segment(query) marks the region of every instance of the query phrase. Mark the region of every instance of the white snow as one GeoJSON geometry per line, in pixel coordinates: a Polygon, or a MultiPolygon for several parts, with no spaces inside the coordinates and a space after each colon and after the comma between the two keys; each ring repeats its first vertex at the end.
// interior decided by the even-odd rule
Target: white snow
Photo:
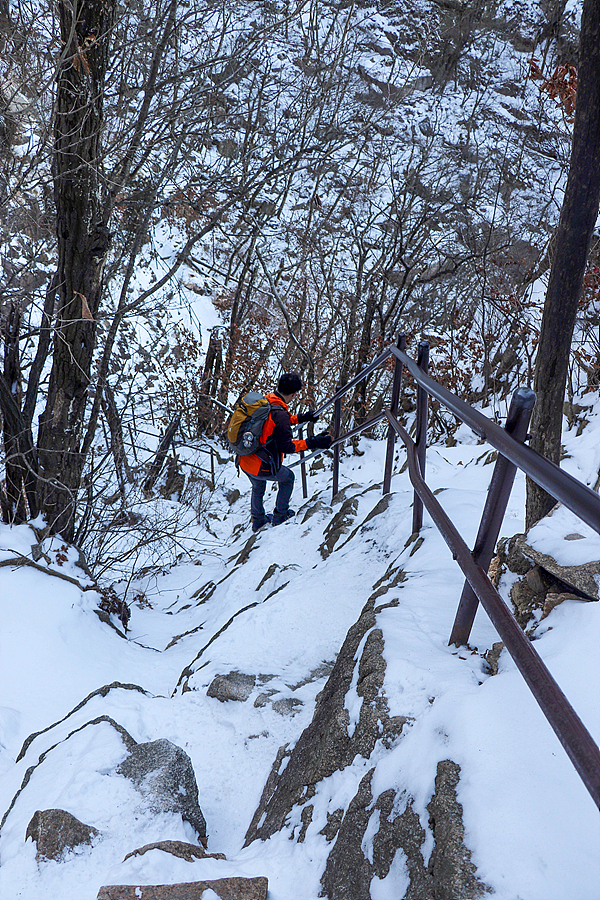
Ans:
{"type": "MultiPolygon", "coordinates": [[[[99,594],[28,566],[0,567],[0,815],[11,807],[0,835],[0,895],[3,900],[49,900],[60,896],[94,900],[101,884],[161,884],[236,876],[269,878],[269,900],[316,900],[329,846],[320,832],[332,810],[347,807],[367,771],[374,767],[373,796],[391,788],[411,801],[426,831],[425,862],[432,848],[427,811],[438,761],[451,758],[462,767],[457,796],[464,809],[465,839],[481,879],[492,887],[496,900],[596,900],[600,897],[599,826],[596,807],[505,650],[498,675],[490,677],[481,655],[499,638],[483,612],[478,612],[469,651],[446,646],[464,579],[426,514],[420,547],[410,544],[412,492],[406,474],[394,474],[391,505],[350,539],[344,534],[326,561],[318,551],[332,514],[328,469],[309,477],[310,498],[303,506],[299,478],[294,495],[299,515],[285,526],[260,532],[246,561],[230,574],[249,537],[248,486],[229,465],[221,474],[226,488],[239,487],[243,496],[230,508],[220,487],[215,493],[210,533],[199,534],[197,558],[135,580],[130,596],[141,589],[151,605],[133,606],[128,641],[94,614],[99,594]],[[407,576],[380,598],[381,605],[397,599],[376,616],[385,640],[385,691],[390,713],[410,720],[390,750],[377,745],[369,761],[359,758],[318,785],[312,821],[301,844],[288,838],[303,827],[296,807],[284,832],[243,849],[244,838],[280,745],[292,746],[311,719],[316,699],[349,627],[392,562],[407,576]],[[197,843],[195,831],[176,814],[154,814],[129,781],[114,771],[128,752],[118,731],[102,715],[118,723],[138,742],[166,738],[185,749],[193,762],[212,852],[228,857],[188,862],[156,849],[123,861],[126,854],[150,842],[173,839],[197,843]],[[80,846],[60,862],[35,860],[35,845],[24,836],[35,809],[62,808],[100,831],[90,847],[80,846]],[[257,676],[248,701],[223,703],[205,693],[214,676],[236,670],[257,676]],[[99,688],[116,682],[119,686],[79,704],[99,688]],[[302,701],[277,712],[277,700],[302,701]],[[16,760],[27,737],[38,731],[20,759],[16,760]],[[318,494],[322,507],[305,519],[318,494]]],[[[600,703],[597,690],[600,604],[569,601],[554,609],[536,630],[536,648],[596,739],[600,740],[600,703]]],[[[473,543],[493,466],[483,464],[488,450],[468,433],[457,447],[432,447],[427,462],[428,481],[468,542],[473,543]]],[[[560,510],[531,533],[536,547],[570,563],[599,558],[600,539],[581,523],[560,510]],[[577,532],[584,538],[564,541],[565,535],[577,532]]],[[[359,497],[355,529],[380,499],[380,489],[365,490],[382,479],[385,442],[362,440],[364,456],[343,458],[341,486],[359,497]]],[[[398,850],[388,876],[371,880],[371,900],[403,897],[409,882],[404,855],[398,850]]],[[[30,554],[36,537],[29,526],[0,527],[0,561],[30,554]]],[[[593,482],[599,417],[591,412],[581,455],[570,439],[571,463],[593,482]]],[[[39,564],[89,585],[72,552],[55,539],[43,546],[50,561],[39,564]]],[[[518,477],[501,534],[523,531],[524,483],[518,477]]],[[[356,684],[359,650],[353,686],[347,698],[350,735],[360,714],[356,684]]],[[[369,859],[380,811],[373,812],[362,848],[369,859]]]]}

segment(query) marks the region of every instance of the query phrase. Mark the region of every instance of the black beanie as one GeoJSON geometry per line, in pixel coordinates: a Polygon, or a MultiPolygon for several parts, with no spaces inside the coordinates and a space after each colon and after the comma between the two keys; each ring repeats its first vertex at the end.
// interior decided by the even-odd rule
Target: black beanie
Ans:
{"type": "Polygon", "coordinates": [[[290,373],[285,373],[280,376],[277,386],[279,393],[287,395],[293,394],[301,390],[303,386],[300,376],[295,371],[290,373]]]}

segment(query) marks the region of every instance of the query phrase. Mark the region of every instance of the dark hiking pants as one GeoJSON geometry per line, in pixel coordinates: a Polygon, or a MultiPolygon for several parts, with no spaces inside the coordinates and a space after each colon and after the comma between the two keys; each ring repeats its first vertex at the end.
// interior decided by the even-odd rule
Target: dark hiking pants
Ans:
{"type": "Polygon", "coordinates": [[[252,484],[251,507],[252,522],[254,527],[260,527],[267,522],[263,503],[267,482],[278,482],[279,486],[275,506],[275,511],[278,517],[284,517],[289,507],[289,503],[293,489],[295,479],[294,472],[288,467],[282,466],[276,474],[260,475],[253,475],[245,472],[252,484]]]}

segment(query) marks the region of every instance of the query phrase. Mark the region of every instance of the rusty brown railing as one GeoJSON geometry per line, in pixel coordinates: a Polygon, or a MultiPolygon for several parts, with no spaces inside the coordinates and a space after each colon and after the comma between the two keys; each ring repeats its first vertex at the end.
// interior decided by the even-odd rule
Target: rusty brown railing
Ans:
{"type": "MultiPolygon", "coordinates": [[[[535,393],[526,387],[514,391],[505,427],[501,427],[452,393],[427,374],[429,349],[427,342],[420,342],[417,361],[405,355],[405,338],[401,334],[395,346],[389,346],[368,366],[319,408],[319,414],[334,405],[334,423],[333,496],[339,489],[339,449],[341,444],[384,420],[388,423],[387,445],[383,484],[383,493],[390,493],[396,436],[401,439],[407,451],[409,476],[414,489],[413,533],[421,529],[424,506],[445,540],[466,578],[449,642],[458,646],[467,644],[479,602],[485,610],[596,804],[600,809],[600,750],[487,575],[517,468],[521,470],[600,534],[600,497],[589,488],[524,444],[535,399],[535,393]],[[432,396],[499,452],[473,551],[469,548],[427,485],[425,479],[428,398],[432,396]],[[345,434],[340,434],[342,397],[387,361],[392,356],[396,357],[390,407],[345,434]],[[404,367],[411,373],[417,385],[416,430],[414,441],[397,419],[404,367]]],[[[301,459],[304,494],[306,498],[306,463],[315,453],[301,459]]]]}

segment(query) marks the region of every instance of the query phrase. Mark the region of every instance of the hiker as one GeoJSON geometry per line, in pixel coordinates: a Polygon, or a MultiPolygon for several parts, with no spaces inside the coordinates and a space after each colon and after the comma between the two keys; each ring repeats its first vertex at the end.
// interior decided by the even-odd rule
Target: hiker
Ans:
{"type": "Polygon", "coordinates": [[[252,483],[251,512],[253,533],[267,524],[279,525],[296,514],[289,506],[295,478],[293,470],[281,464],[283,455],[307,450],[328,449],[333,441],[327,431],[305,440],[293,440],[291,425],[318,421],[318,414],[310,410],[298,415],[291,415],[287,406],[303,386],[300,376],[294,372],[281,374],[275,391],[265,395],[271,406],[270,414],[265,424],[261,438],[261,445],[255,453],[239,457],[239,464],[252,483]],[[273,515],[265,514],[263,502],[266,486],[269,481],[278,482],[279,486],[273,515]]]}

